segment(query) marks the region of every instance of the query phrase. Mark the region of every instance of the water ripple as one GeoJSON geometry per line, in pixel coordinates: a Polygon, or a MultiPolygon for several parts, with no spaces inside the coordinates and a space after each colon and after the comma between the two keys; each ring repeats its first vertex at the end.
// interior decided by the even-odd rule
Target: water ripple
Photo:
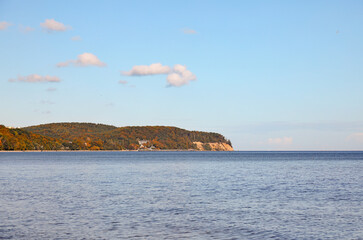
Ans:
{"type": "Polygon", "coordinates": [[[0,239],[362,239],[363,205],[363,152],[293,152],[271,153],[261,152],[207,153],[170,152],[130,153],[125,152],[77,153],[0,153],[0,239]]]}

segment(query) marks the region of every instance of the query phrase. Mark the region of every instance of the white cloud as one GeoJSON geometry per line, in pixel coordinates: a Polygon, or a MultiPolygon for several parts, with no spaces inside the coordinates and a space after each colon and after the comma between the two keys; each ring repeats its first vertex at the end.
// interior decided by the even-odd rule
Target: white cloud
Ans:
{"type": "Polygon", "coordinates": [[[280,138],[269,138],[268,140],[268,144],[273,145],[288,145],[292,144],[293,140],[293,138],[291,137],[284,137],[280,138]]]}
{"type": "Polygon", "coordinates": [[[70,39],[73,41],[81,41],[82,40],[80,36],[74,36],[70,39]]]}
{"type": "Polygon", "coordinates": [[[76,60],[69,60],[65,62],[61,62],[57,64],[57,67],[66,67],[70,65],[79,66],[79,67],[92,66],[96,66],[101,67],[106,66],[106,63],[102,62],[98,59],[98,57],[93,54],[89,53],[85,53],[78,55],[76,60]]]}
{"type": "Polygon", "coordinates": [[[5,21],[1,21],[3,22],[0,22],[0,30],[6,30],[9,26],[13,25],[10,23],[5,21]]]}
{"type": "Polygon", "coordinates": [[[46,19],[45,22],[39,24],[45,30],[49,32],[57,31],[60,32],[65,31],[72,28],[69,26],[65,26],[63,23],[55,21],[54,19],[46,19]]]}
{"type": "Polygon", "coordinates": [[[130,71],[126,71],[120,72],[123,74],[121,75],[132,76],[142,76],[149,75],[166,74],[170,72],[171,70],[169,66],[164,66],[160,63],[155,63],[148,66],[149,65],[143,65],[133,66],[131,70],[130,71]]]}
{"type": "Polygon", "coordinates": [[[58,77],[54,76],[48,76],[50,75],[43,76],[36,74],[30,74],[32,75],[24,76],[18,76],[17,78],[9,79],[9,82],[27,82],[31,83],[42,82],[59,82],[61,81],[58,77]]]}
{"type": "Polygon", "coordinates": [[[195,75],[184,66],[179,64],[174,65],[174,67],[172,68],[168,66],[164,66],[160,63],[155,63],[148,66],[149,65],[141,65],[135,66],[129,71],[122,71],[121,74],[127,76],[145,76],[150,75],[167,74],[167,81],[169,86],[173,86],[178,87],[188,84],[189,82],[197,79],[195,75]]]}
{"type": "Polygon", "coordinates": [[[187,70],[186,66],[180,65],[181,64],[176,64],[173,69],[173,72],[168,75],[167,77],[167,81],[171,86],[175,86],[177,87],[188,84],[191,81],[196,80],[196,77],[191,71],[187,70]]]}
{"type": "Polygon", "coordinates": [[[196,34],[197,32],[195,30],[187,28],[185,28],[182,30],[184,34],[190,34],[188,35],[192,34],[196,34]]]}

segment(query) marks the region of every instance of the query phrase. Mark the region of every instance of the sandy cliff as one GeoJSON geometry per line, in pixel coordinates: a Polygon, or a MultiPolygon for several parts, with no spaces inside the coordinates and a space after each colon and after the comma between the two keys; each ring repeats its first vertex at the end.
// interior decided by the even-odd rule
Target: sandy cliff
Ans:
{"type": "Polygon", "coordinates": [[[196,142],[192,142],[197,146],[198,150],[203,151],[233,151],[233,147],[226,143],[208,143],[196,142]]]}

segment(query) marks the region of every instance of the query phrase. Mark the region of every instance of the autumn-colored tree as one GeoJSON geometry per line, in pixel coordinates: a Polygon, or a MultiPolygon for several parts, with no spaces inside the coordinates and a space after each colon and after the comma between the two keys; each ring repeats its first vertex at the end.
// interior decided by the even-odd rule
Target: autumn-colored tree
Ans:
{"type": "Polygon", "coordinates": [[[131,143],[128,147],[129,150],[138,150],[140,146],[137,144],[131,143]]]}
{"type": "Polygon", "coordinates": [[[89,149],[92,150],[100,150],[100,147],[96,146],[93,146],[89,149]]]}
{"type": "Polygon", "coordinates": [[[139,127],[125,127],[119,128],[107,125],[86,123],[54,123],[29,127],[21,129],[9,129],[1,125],[0,128],[0,150],[87,150],[85,149],[93,150],[98,149],[103,150],[120,150],[124,149],[137,150],[139,147],[137,139],[150,141],[144,146],[149,147],[153,146],[157,149],[188,149],[192,148],[196,149],[194,142],[209,143],[217,142],[231,145],[231,141],[227,140],[220,134],[194,131],[189,131],[174,127],[155,126],[139,127]]]}

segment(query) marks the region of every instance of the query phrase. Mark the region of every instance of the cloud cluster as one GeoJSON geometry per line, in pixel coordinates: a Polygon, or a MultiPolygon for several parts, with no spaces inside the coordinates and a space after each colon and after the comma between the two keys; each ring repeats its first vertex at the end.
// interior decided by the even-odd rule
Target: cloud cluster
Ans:
{"type": "Polygon", "coordinates": [[[189,83],[191,81],[196,80],[196,76],[184,66],[179,64],[177,64],[173,67],[173,71],[167,76],[167,82],[172,86],[178,86],[176,87],[182,86],[189,83]]]}
{"type": "Polygon", "coordinates": [[[10,23],[5,21],[1,21],[3,22],[0,22],[0,30],[6,30],[9,26],[13,25],[10,23]]]}
{"type": "Polygon", "coordinates": [[[24,76],[18,76],[17,78],[9,79],[9,82],[27,82],[31,83],[44,82],[59,82],[61,81],[58,77],[54,76],[48,76],[50,75],[43,76],[36,74],[30,74],[32,75],[24,76]]]}
{"type": "MultiPolygon", "coordinates": [[[[166,80],[169,86],[179,87],[188,84],[189,82],[197,79],[195,75],[184,66],[179,64],[174,65],[173,67],[169,66],[165,66],[160,63],[154,63],[150,65],[141,65],[133,66],[131,70],[127,71],[122,71],[121,74],[125,76],[138,76],[161,75],[167,75],[166,80]]],[[[64,67],[73,66],[80,67],[93,66],[102,67],[106,66],[106,63],[102,62],[98,57],[91,53],[86,52],[77,56],[77,58],[69,60],[56,64],[57,67],[64,67]]],[[[9,82],[60,82],[61,80],[55,76],[32,74],[27,76],[19,76],[16,78],[9,79],[9,82]]],[[[39,25],[47,32],[63,32],[72,28],[64,24],[53,19],[47,19],[39,25]]],[[[32,27],[19,25],[19,30],[24,33],[36,30],[32,27]]],[[[4,30],[13,24],[5,21],[0,22],[0,30],[4,30]]],[[[197,34],[195,30],[186,28],[182,30],[186,34],[197,34]]],[[[70,39],[73,41],[81,41],[81,36],[74,36],[70,39]]],[[[119,83],[124,85],[128,85],[128,81],[120,80],[119,83]]],[[[52,89],[46,91],[54,91],[52,89]]]]}
{"type": "Polygon", "coordinates": [[[54,19],[46,19],[45,22],[41,23],[40,24],[41,27],[48,32],[55,32],[53,31],[60,32],[65,31],[71,29],[71,27],[69,26],[65,26],[63,23],[55,21],[54,19]]]}
{"type": "MultiPolygon", "coordinates": [[[[63,23],[55,21],[54,19],[46,19],[44,22],[40,23],[40,25],[43,29],[44,30],[50,33],[53,32],[63,32],[73,28],[72,27],[64,25],[63,23]]],[[[21,32],[26,33],[34,31],[35,29],[31,27],[27,26],[19,25],[19,29],[21,32]]],[[[1,21],[3,22],[0,22],[0,30],[6,30],[9,26],[14,25],[10,23],[5,21],[1,21]]]]}
{"type": "Polygon", "coordinates": [[[168,66],[164,66],[160,63],[155,63],[148,66],[149,65],[143,65],[133,66],[131,70],[129,71],[122,71],[121,74],[127,76],[142,76],[155,75],[166,74],[167,76],[167,81],[169,85],[170,86],[174,86],[179,87],[188,84],[189,82],[197,79],[195,75],[184,66],[179,64],[174,65],[174,67],[172,68],[168,66]]]}
{"type": "Polygon", "coordinates": [[[269,138],[268,140],[268,144],[273,145],[288,145],[292,144],[293,140],[293,138],[291,137],[284,137],[280,138],[269,138]]]}
{"type": "Polygon", "coordinates": [[[61,62],[57,64],[57,67],[66,67],[70,65],[79,66],[77,67],[94,66],[103,67],[107,64],[101,61],[100,61],[98,57],[91,53],[84,53],[77,56],[77,59],[73,60],[69,60],[64,62],[61,62]]]}
{"type": "Polygon", "coordinates": [[[166,74],[170,73],[171,69],[169,66],[164,66],[160,63],[155,63],[148,66],[149,65],[143,65],[133,66],[131,70],[129,71],[123,71],[122,74],[126,76],[142,76],[151,75],[166,74]]]}
{"type": "Polygon", "coordinates": [[[190,35],[193,34],[197,34],[197,32],[195,30],[187,28],[182,29],[182,31],[184,32],[182,33],[190,35]]]}

